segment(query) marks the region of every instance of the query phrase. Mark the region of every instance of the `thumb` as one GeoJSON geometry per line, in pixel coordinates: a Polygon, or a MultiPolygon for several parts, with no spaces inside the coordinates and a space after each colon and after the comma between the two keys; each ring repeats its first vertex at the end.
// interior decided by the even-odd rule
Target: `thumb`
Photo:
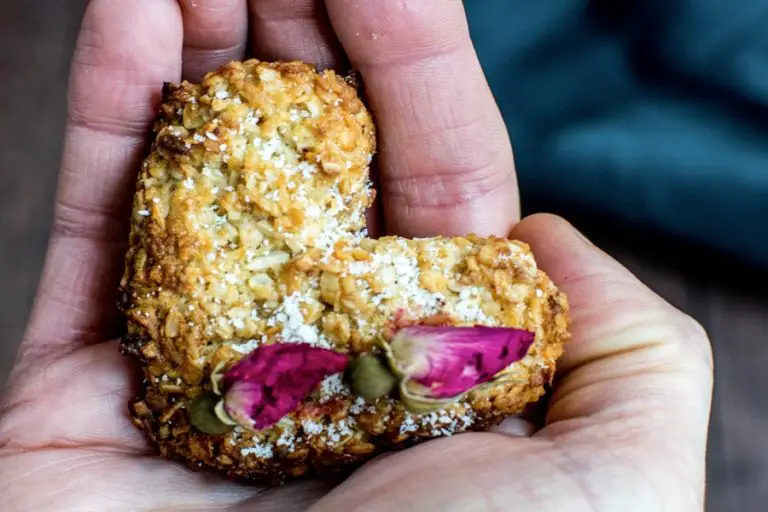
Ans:
{"type": "Polygon", "coordinates": [[[712,374],[712,357],[710,344],[704,331],[693,319],[674,308],[644,285],[619,263],[596,247],[564,220],[547,214],[528,217],[516,226],[511,236],[529,244],[540,265],[569,297],[572,320],[572,338],[558,367],[558,378],[547,415],[545,428],[537,435],[559,441],[594,441],[594,446],[604,446],[616,440],[616,446],[626,446],[628,438],[648,448],[648,457],[667,458],[680,464],[680,477],[703,483],[703,475],[690,473],[705,466],[697,463],[704,457],[711,400],[712,374]]]}

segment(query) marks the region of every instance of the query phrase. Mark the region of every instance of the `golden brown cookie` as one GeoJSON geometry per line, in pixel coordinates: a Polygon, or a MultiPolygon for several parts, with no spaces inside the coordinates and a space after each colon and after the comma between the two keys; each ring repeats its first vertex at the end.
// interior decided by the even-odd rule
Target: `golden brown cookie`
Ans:
{"type": "Polygon", "coordinates": [[[130,246],[121,288],[128,327],[122,350],[140,361],[144,373],[143,394],[130,404],[136,426],[142,427],[164,456],[249,479],[278,481],[312,471],[333,471],[363,462],[381,451],[406,446],[418,440],[489,428],[543,395],[568,336],[568,300],[540,270],[526,244],[495,238],[367,239],[364,214],[374,198],[368,175],[375,144],[374,124],[354,88],[332,71],[319,73],[304,63],[266,63],[255,60],[229,64],[205,77],[202,84],[166,85],[152,148],[140,171],[131,220],[130,246]],[[429,370],[410,365],[414,351],[438,346],[448,358],[439,378],[426,381],[429,370]],[[233,375],[271,380],[260,388],[250,381],[241,388],[260,395],[234,395],[233,375]],[[457,363],[477,371],[471,388],[450,376],[457,363]],[[306,376],[308,391],[279,394],[306,376]],[[520,355],[509,354],[513,341],[503,333],[530,333],[514,339],[520,355]],[[275,363],[276,349],[288,346],[283,365],[275,363]],[[492,365],[498,357],[509,363],[501,369],[492,365]],[[475,359],[452,358],[469,350],[475,359]],[[502,348],[475,349],[495,342],[502,348]],[[494,330],[475,331],[481,325],[494,330]]]}

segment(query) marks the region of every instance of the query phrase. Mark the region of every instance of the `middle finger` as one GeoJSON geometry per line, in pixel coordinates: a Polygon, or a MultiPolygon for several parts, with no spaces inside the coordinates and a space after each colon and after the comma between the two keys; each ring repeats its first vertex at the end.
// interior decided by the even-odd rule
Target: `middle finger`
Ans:
{"type": "Polygon", "coordinates": [[[247,10],[246,0],[180,0],[184,27],[183,78],[195,82],[201,79],[207,73],[232,60],[238,60],[244,57],[248,31],[247,10]]]}
{"type": "Polygon", "coordinates": [[[343,54],[339,43],[330,27],[323,0],[249,0],[253,51],[256,57],[263,60],[301,60],[316,65],[319,69],[332,68],[340,68],[344,66],[343,54]]]}

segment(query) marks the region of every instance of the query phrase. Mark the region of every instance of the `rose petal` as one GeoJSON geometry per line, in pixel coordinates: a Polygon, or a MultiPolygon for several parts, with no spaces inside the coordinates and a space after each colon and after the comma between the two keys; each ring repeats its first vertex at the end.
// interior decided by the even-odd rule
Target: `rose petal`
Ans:
{"type": "Polygon", "coordinates": [[[234,420],[246,427],[258,430],[266,428],[274,424],[297,407],[327,376],[342,372],[347,364],[347,358],[344,354],[302,343],[279,343],[259,347],[237,363],[224,374],[222,381],[224,392],[224,409],[234,420]]]}
{"type": "Polygon", "coordinates": [[[389,357],[394,370],[403,378],[421,386],[410,386],[412,395],[414,389],[423,390],[424,398],[437,399],[455,397],[479,385],[493,380],[496,374],[525,357],[535,338],[535,333],[519,329],[500,327],[448,327],[412,326],[399,330],[389,345],[389,357]]]}

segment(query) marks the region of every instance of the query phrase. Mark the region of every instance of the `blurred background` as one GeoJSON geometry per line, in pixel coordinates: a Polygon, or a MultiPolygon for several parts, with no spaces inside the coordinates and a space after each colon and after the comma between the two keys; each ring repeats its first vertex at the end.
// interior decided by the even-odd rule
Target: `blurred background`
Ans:
{"type": "MultiPolygon", "coordinates": [[[[477,49],[513,138],[526,213],[548,210],[565,215],[672,303],[698,319],[710,332],[716,359],[716,383],[708,459],[708,511],[763,510],[768,499],[768,286],[768,30],[768,4],[759,0],[742,0],[736,7],[719,0],[622,0],[548,0],[540,3],[520,0],[464,0],[477,49]]],[[[26,323],[43,261],[62,142],[69,60],[86,0],[0,0],[0,181],[0,333],[0,384],[4,382],[26,323]]]]}

